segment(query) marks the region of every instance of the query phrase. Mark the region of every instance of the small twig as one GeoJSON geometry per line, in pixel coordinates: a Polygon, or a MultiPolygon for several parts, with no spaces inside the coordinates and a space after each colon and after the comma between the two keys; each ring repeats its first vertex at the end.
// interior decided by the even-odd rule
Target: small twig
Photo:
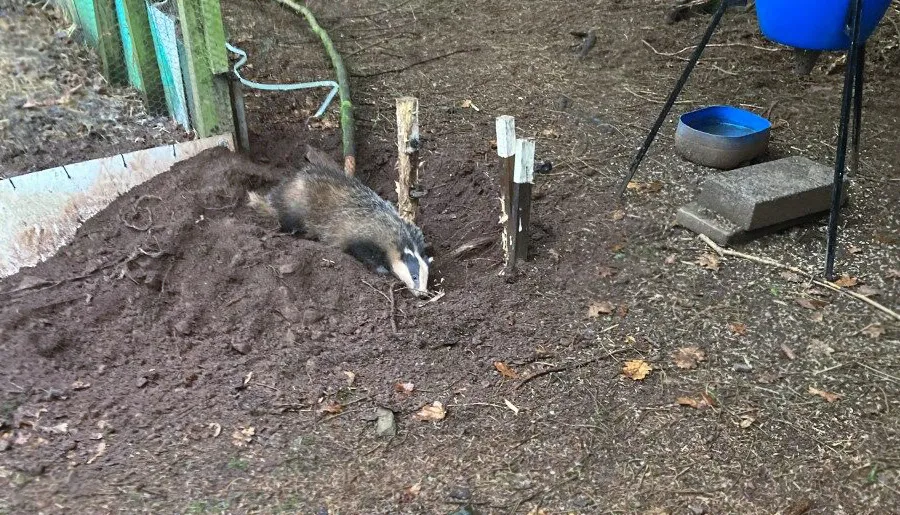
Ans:
{"type": "Polygon", "coordinates": [[[486,236],[474,239],[461,245],[447,255],[453,259],[457,259],[468,253],[479,249],[490,244],[495,240],[495,236],[491,235],[492,236],[486,236]]]}
{"type": "Polygon", "coordinates": [[[698,236],[720,256],[731,256],[778,268],[782,268],[809,278],[813,284],[845,294],[870,305],[899,321],[900,321],[900,314],[881,304],[863,295],[849,290],[829,281],[816,280],[813,275],[796,267],[784,264],[769,258],[759,257],[728,249],[723,248],[714,242],[705,235],[701,234],[698,236]]]}
{"type": "Polygon", "coordinates": [[[865,364],[861,362],[857,361],[856,364],[859,365],[880,376],[884,379],[894,383],[900,384],[900,378],[886,373],[865,364]]]}
{"type": "Polygon", "coordinates": [[[394,73],[398,73],[409,69],[457,54],[463,53],[476,52],[480,50],[480,48],[476,47],[475,48],[465,49],[460,49],[449,52],[433,57],[417,61],[401,67],[374,72],[366,73],[350,73],[351,76],[359,78],[369,78],[386,74],[394,73]]]}
{"type": "Polygon", "coordinates": [[[390,307],[389,317],[391,324],[392,330],[395,335],[399,333],[397,324],[396,319],[396,310],[393,286],[391,284],[388,289],[390,293],[389,297],[390,307]]]}
{"type": "Polygon", "coordinates": [[[598,356],[571,366],[564,366],[556,367],[533,373],[527,377],[523,378],[520,383],[514,389],[519,389],[529,382],[539,377],[554,373],[556,373],[571,370],[575,370],[594,363],[598,361],[612,357],[617,354],[625,352],[628,349],[616,349],[603,356],[598,356]]]}
{"type": "MultiPolygon", "coordinates": [[[[623,89],[637,98],[648,102],[662,104],[666,101],[650,98],[637,93],[632,90],[627,86],[623,86],[623,89]]],[[[681,100],[674,103],[677,104],[691,104],[695,102],[691,100],[681,100]]]]}

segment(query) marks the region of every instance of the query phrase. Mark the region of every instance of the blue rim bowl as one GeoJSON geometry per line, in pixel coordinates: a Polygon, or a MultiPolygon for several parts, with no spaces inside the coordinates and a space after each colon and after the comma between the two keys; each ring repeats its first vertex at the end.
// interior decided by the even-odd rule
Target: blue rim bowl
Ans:
{"type": "Polygon", "coordinates": [[[767,119],[745,110],[725,105],[704,107],[681,115],[676,131],[675,140],[676,152],[684,158],[700,165],[721,169],[731,169],[762,154],[767,150],[772,125],[767,119]]]}

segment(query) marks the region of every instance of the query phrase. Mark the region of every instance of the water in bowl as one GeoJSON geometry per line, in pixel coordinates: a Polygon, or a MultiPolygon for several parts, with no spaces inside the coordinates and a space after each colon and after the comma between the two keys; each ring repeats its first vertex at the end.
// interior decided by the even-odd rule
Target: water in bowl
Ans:
{"type": "Polygon", "coordinates": [[[706,119],[702,120],[698,120],[690,125],[695,129],[699,131],[711,134],[728,137],[737,137],[746,135],[755,132],[752,128],[742,125],[732,123],[719,119],[706,119]]]}

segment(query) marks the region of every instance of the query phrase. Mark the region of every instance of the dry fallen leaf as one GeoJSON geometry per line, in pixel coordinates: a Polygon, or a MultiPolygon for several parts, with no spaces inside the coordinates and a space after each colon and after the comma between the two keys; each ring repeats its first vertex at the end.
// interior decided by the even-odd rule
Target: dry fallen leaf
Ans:
{"type": "Polygon", "coordinates": [[[417,483],[410,487],[405,489],[400,495],[399,503],[407,503],[412,502],[421,490],[421,483],[417,483]]]}
{"type": "Polygon", "coordinates": [[[623,210],[614,210],[612,214],[611,219],[614,221],[619,221],[625,218],[626,214],[627,213],[623,210]]]}
{"type": "Polygon", "coordinates": [[[756,419],[754,417],[747,415],[742,415],[741,420],[739,424],[740,427],[745,429],[749,427],[754,423],[756,419]]]}
{"type": "Polygon", "coordinates": [[[676,254],[670,254],[665,258],[664,263],[664,264],[668,265],[672,265],[676,263],[676,254]]]}
{"type": "Polygon", "coordinates": [[[338,414],[344,411],[344,407],[342,404],[338,402],[332,401],[327,404],[319,409],[319,413],[338,414]]]}
{"type": "Polygon", "coordinates": [[[810,394],[817,395],[821,397],[825,400],[830,403],[836,402],[837,400],[841,399],[841,395],[821,390],[810,386],[808,390],[810,394]]]}
{"type": "Polygon", "coordinates": [[[40,426],[41,431],[53,434],[66,434],[68,431],[68,425],[67,421],[53,426],[40,426]]]}
{"type": "Polygon", "coordinates": [[[781,271],[779,274],[782,279],[795,283],[799,283],[803,282],[803,278],[798,274],[794,272],[790,271],[781,271]]]}
{"type": "Polygon", "coordinates": [[[510,379],[516,379],[519,377],[518,374],[507,365],[503,362],[499,361],[495,361],[494,366],[499,373],[504,377],[510,379]]]}
{"type": "Polygon", "coordinates": [[[795,300],[797,304],[807,309],[818,310],[823,308],[829,304],[824,301],[818,299],[800,298],[796,298],[795,300]]]}
{"type": "Polygon", "coordinates": [[[850,246],[847,251],[851,254],[857,254],[863,251],[862,250],[862,249],[858,247],[854,246],[850,246]]]}
{"type": "Polygon", "coordinates": [[[436,401],[429,405],[425,406],[413,416],[418,420],[423,421],[438,421],[444,419],[446,415],[446,411],[441,402],[436,401]]]}
{"type": "Polygon", "coordinates": [[[881,291],[878,289],[867,285],[863,285],[858,288],[857,293],[867,297],[881,295],[881,291]]]}
{"type": "Polygon", "coordinates": [[[731,332],[738,335],[742,335],[746,334],[747,328],[745,324],[737,322],[732,322],[734,323],[729,323],[728,327],[731,332]]]}
{"type": "Polygon", "coordinates": [[[613,276],[617,273],[617,270],[613,268],[605,266],[600,266],[602,267],[598,267],[598,274],[600,278],[609,278],[613,276]]]}
{"type": "Polygon", "coordinates": [[[355,380],[356,376],[355,372],[349,371],[343,371],[343,375],[347,376],[347,380],[348,386],[352,386],[355,380]]]}
{"type": "Polygon", "coordinates": [[[641,182],[634,181],[630,181],[627,185],[627,189],[633,190],[640,193],[646,192],[649,193],[655,193],[661,191],[663,186],[662,182],[658,181],[653,181],[645,183],[641,182]]]}
{"type": "Polygon", "coordinates": [[[879,323],[874,323],[864,328],[861,332],[874,339],[877,339],[884,335],[886,331],[883,325],[879,323]]]}
{"type": "Polygon", "coordinates": [[[692,369],[696,367],[698,363],[706,360],[706,353],[701,349],[693,346],[680,348],[674,353],[673,360],[676,366],[682,369],[692,369]]]}
{"type": "Polygon", "coordinates": [[[615,244],[611,246],[611,251],[615,253],[617,253],[624,249],[627,245],[625,242],[621,242],[615,244]]]}
{"type": "Polygon", "coordinates": [[[480,111],[480,110],[470,99],[466,99],[461,103],[461,107],[464,108],[471,108],[475,110],[476,111],[480,111]]]}
{"type": "Polygon", "coordinates": [[[232,441],[233,445],[240,447],[244,447],[251,442],[255,433],[255,428],[251,427],[244,428],[240,427],[232,433],[232,441]]]}
{"type": "Polygon", "coordinates": [[[410,382],[406,382],[404,383],[396,383],[394,388],[396,392],[405,395],[410,395],[414,390],[414,383],[410,382]]]}
{"type": "Polygon", "coordinates": [[[623,370],[623,375],[635,381],[642,380],[648,376],[652,370],[652,368],[650,364],[643,360],[637,359],[639,360],[630,360],[626,361],[623,370]]]}
{"type": "Polygon", "coordinates": [[[714,397],[706,392],[700,392],[700,399],[686,396],[677,397],[676,402],[681,405],[688,406],[693,408],[702,410],[707,408],[716,406],[716,402],[714,397]]]}
{"type": "Polygon", "coordinates": [[[697,264],[702,268],[710,270],[715,271],[719,270],[720,266],[719,259],[715,254],[709,253],[705,253],[698,259],[697,264]]]}
{"type": "Polygon", "coordinates": [[[850,288],[856,286],[858,283],[858,279],[847,275],[843,275],[833,283],[839,287],[846,288],[850,288]]]}
{"type": "Polygon", "coordinates": [[[615,307],[611,302],[607,301],[595,301],[590,304],[588,310],[588,318],[596,318],[602,315],[606,315],[610,314],[614,311],[615,307]]]}
{"type": "Polygon", "coordinates": [[[92,385],[90,383],[79,380],[74,381],[70,387],[74,390],[83,390],[88,388],[92,385]]]}

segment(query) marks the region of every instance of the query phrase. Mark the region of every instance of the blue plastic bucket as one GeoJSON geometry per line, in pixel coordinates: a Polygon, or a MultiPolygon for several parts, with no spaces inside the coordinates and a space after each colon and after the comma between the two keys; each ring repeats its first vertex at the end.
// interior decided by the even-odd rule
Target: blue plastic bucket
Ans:
{"type": "MultiPolygon", "coordinates": [[[[756,8],[760,29],[764,36],[772,41],[797,48],[812,50],[847,50],[850,45],[850,35],[847,29],[851,0],[756,0],[756,8]]],[[[884,15],[892,0],[862,0],[861,34],[863,42],[872,34],[884,15]]]]}

